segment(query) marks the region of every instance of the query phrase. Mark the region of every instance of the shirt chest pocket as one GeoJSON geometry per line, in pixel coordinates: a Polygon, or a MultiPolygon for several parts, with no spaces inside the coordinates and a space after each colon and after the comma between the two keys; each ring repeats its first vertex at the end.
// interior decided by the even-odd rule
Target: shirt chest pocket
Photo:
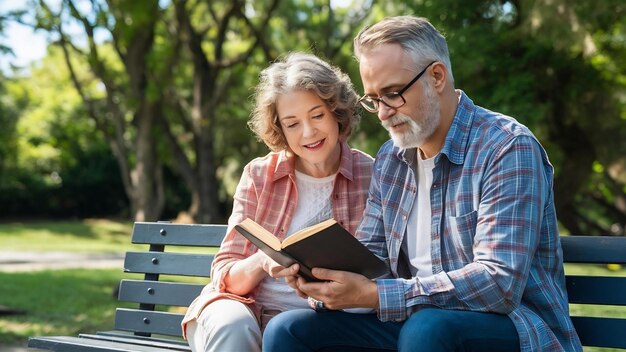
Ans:
{"type": "Polygon", "coordinates": [[[464,265],[472,262],[474,257],[473,250],[473,242],[476,231],[477,219],[477,211],[472,211],[472,212],[459,216],[450,216],[447,218],[447,222],[445,230],[444,241],[447,245],[449,254],[454,258],[462,258],[464,263],[462,264],[464,265]]]}

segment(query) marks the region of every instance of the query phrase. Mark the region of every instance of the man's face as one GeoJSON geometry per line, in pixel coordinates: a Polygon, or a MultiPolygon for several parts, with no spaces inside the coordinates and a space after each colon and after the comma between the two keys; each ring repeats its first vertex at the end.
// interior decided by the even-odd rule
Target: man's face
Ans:
{"type": "MultiPolygon", "coordinates": [[[[440,120],[440,102],[437,93],[428,85],[424,88],[422,80],[426,80],[430,77],[428,68],[423,76],[401,95],[407,103],[397,108],[391,108],[380,102],[378,116],[384,128],[388,130],[395,145],[401,148],[407,148],[418,147],[427,142],[439,126],[440,120]]],[[[376,98],[391,92],[396,92],[403,88],[424,67],[416,67],[412,60],[408,57],[400,46],[396,44],[384,44],[373,50],[362,53],[360,60],[360,72],[364,87],[365,95],[376,98]]]]}

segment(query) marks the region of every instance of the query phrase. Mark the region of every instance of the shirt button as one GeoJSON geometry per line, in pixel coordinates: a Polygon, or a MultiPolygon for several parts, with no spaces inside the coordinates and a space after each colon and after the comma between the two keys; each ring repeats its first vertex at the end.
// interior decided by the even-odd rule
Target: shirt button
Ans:
{"type": "Polygon", "coordinates": [[[407,220],[407,216],[405,215],[402,216],[403,220],[407,220]]]}

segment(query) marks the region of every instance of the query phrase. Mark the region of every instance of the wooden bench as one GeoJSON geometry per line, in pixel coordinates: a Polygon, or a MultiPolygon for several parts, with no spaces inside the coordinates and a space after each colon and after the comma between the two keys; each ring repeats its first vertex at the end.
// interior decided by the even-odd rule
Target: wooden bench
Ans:
{"type": "MultiPolygon", "coordinates": [[[[588,236],[561,236],[565,263],[609,264],[626,264],[626,237],[588,236]]],[[[626,306],[626,277],[608,276],[596,276],[566,275],[566,286],[570,304],[626,306]]],[[[626,349],[626,318],[594,317],[571,316],[583,346],[608,347],[626,349]]]]}
{"type": "MultiPolygon", "coordinates": [[[[192,225],[137,222],[133,227],[132,243],[149,244],[148,252],[127,252],[124,267],[124,272],[145,274],[143,280],[121,280],[118,300],[139,303],[138,309],[116,308],[115,331],[81,334],[77,337],[61,336],[30,337],[28,344],[29,348],[62,351],[191,351],[181,336],[180,324],[184,308],[178,313],[169,312],[170,307],[186,307],[200,292],[205,284],[184,282],[185,277],[209,277],[213,254],[193,254],[188,251],[175,251],[178,246],[207,247],[219,247],[226,230],[226,225],[192,225]]],[[[626,265],[626,237],[562,236],[565,261],[570,263],[615,264],[626,265]]],[[[580,276],[568,275],[566,279],[570,303],[584,304],[626,306],[626,277],[580,276]]],[[[626,318],[590,317],[575,317],[573,321],[584,346],[626,348],[626,318]]]]}
{"type": "Polygon", "coordinates": [[[198,296],[210,276],[210,269],[213,257],[204,247],[219,247],[226,232],[226,225],[194,225],[153,222],[136,222],[133,228],[132,243],[150,245],[147,252],[128,252],[125,257],[124,271],[130,273],[140,273],[144,275],[144,280],[134,280],[124,279],[120,282],[119,293],[119,301],[139,303],[138,309],[117,308],[115,318],[115,331],[101,332],[94,334],[81,334],[77,337],[61,336],[52,336],[30,337],[27,347],[32,348],[59,351],[190,351],[189,345],[182,339],[181,322],[184,313],[172,313],[167,310],[172,307],[186,307],[198,296]],[[188,277],[199,277],[208,278],[202,283],[189,283],[188,277]],[[192,253],[187,249],[181,250],[182,246],[197,247],[202,254],[192,253]]]}

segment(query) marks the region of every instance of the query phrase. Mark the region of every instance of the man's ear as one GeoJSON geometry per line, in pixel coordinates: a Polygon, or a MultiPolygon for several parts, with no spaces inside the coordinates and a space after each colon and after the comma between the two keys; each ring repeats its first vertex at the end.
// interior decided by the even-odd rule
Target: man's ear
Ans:
{"type": "Polygon", "coordinates": [[[442,92],[447,82],[448,77],[447,70],[444,64],[440,62],[436,62],[432,67],[432,76],[434,77],[435,81],[434,87],[437,92],[440,93],[442,92]]]}

